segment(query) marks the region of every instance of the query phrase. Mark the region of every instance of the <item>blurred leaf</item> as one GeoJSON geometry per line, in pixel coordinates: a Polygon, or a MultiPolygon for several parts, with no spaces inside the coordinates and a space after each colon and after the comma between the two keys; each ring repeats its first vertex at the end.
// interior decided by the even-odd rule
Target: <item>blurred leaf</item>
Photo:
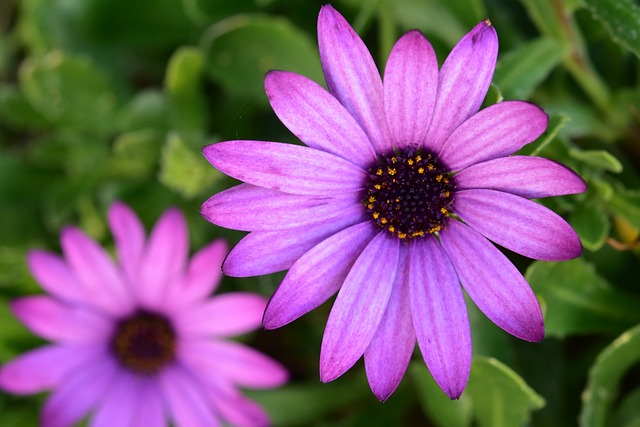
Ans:
{"type": "Polygon", "coordinates": [[[584,150],[572,149],[568,151],[570,156],[587,164],[597,169],[618,173],[622,172],[623,168],[622,163],[608,151],[604,150],[584,150]]]}
{"type": "Polygon", "coordinates": [[[570,223],[580,237],[582,243],[588,250],[595,251],[603,246],[609,234],[611,223],[609,218],[603,210],[603,209],[593,203],[582,203],[576,207],[570,218],[570,223]]]}
{"type": "Polygon", "coordinates": [[[456,16],[462,21],[462,24],[470,29],[482,20],[488,18],[488,13],[483,1],[484,0],[451,0],[444,3],[453,13],[456,16]]]}
{"type": "Polygon", "coordinates": [[[20,85],[29,102],[48,120],[63,126],[67,126],[103,134],[107,133],[113,125],[117,103],[116,93],[108,80],[92,62],[85,58],[70,56],[59,51],[53,51],[41,58],[29,58],[23,64],[20,70],[20,85]]]}
{"type": "Polygon", "coordinates": [[[170,100],[172,124],[174,129],[203,131],[206,119],[206,107],[201,86],[204,63],[204,56],[200,49],[188,47],[182,47],[175,52],[169,61],[165,81],[165,88],[170,100]]]}
{"type": "Polygon", "coordinates": [[[635,228],[640,228],[640,191],[636,190],[630,190],[620,187],[618,187],[613,193],[609,202],[606,206],[613,213],[624,218],[635,228]]]}
{"type": "Polygon", "coordinates": [[[611,418],[609,425],[623,427],[640,427],[640,413],[638,409],[640,406],[640,385],[634,389],[634,390],[624,397],[624,398],[611,418]]]}
{"type": "Polygon", "coordinates": [[[528,424],[531,412],[544,407],[545,403],[544,399],[528,386],[523,379],[507,366],[493,358],[475,357],[473,361],[469,381],[466,392],[472,399],[474,412],[480,427],[513,427],[528,424]]]}
{"type": "Polygon", "coordinates": [[[535,24],[543,36],[550,36],[558,40],[563,40],[562,28],[556,21],[556,14],[553,9],[555,5],[552,1],[542,0],[520,0],[527,12],[530,18],[535,24]]]}
{"type": "Polygon", "coordinates": [[[587,386],[582,395],[583,404],[579,419],[581,427],[607,427],[611,408],[618,396],[618,389],[623,376],[631,367],[640,363],[640,325],[625,332],[601,352],[590,370],[587,386]]]}
{"type": "Polygon", "coordinates": [[[181,136],[177,134],[171,134],[167,139],[166,143],[162,151],[160,176],[158,177],[162,183],[169,188],[179,193],[186,198],[192,198],[200,194],[221,177],[221,174],[208,163],[201,154],[191,150],[181,136]]]}
{"type": "Polygon", "coordinates": [[[47,127],[48,123],[41,114],[36,111],[26,99],[17,86],[8,84],[0,86],[0,121],[5,123],[15,128],[24,129],[39,129],[47,127]]]}
{"type": "Polygon", "coordinates": [[[548,37],[534,40],[523,45],[500,57],[495,70],[494,81],[500,88],[506,99],[529,99],[534,90],[563,59],[567,53],[567,48],[557,40],[548,37]]]}
{"type": "Polygon", "coordinates": [[[262,97],[264,76],[269,70],[278,69],[295,72],[304,75],[317,82],[323,81],[317,48],[307,34],[298,29],[288,19],[263,16],[242,15],[217,23],[208,30],[202,41],[207,57],[206,67],[209,75],[232,93],[242,97],[258,94],[262,97]]]}
{"type": "Polygon", "coordinates": [[[584,0],[584,3],[597,19],[602,22],[614,41],[632,52],[640,58],[640,6],[635,0],[584,0]]]}
{"type": "Polygon", "coordinates": [[[468,393],[464,393],[459,400],[451,400],[440,388],[435,381],[422,360],[417,360],[410,364],[408,371],[417,390],[419,397],[419,401],[424,411],[435,424],[440,427],[466,427],[471,425],[473,411],[471,399],[468,393]]]}
{"type": "Polygon", "coordinates": [[[119,135],[114,142],[113,146],[114,156],[109,170],[116,175],[124,174],[134,178],[147,176],[157,167],[164,136],[152,129],[144,129],[138,131],[130,132],[119,135]]]}
{"type": "Polygon", "coordinates": [[[613,288],[608,282],[597,273],[593,266],[583,259],[579,258],[570,261],[555,263],[536,261],[528,268],[525,277],[540,300],[544,310],[546,335],[558,337],[573,334],[596,333],[617,333],[640,321],[640,298],[613,288]]]}
{"type": "Polygon", "coordinates": [[[156,90],[144,90],[138,92],[119,112],[116,120],[118,129],[125,132],[141,130],[151,128],[159,131],[168,129],[167,126],[168,108],[166,96],[163,92],[156,90]]]}
{"type": "Polygon", "coordinates": [[[407,30],[417,28],[434,35],[450,46],[454,46],[469,29],[448,9],[445,2],[426,0],[397,0],[390,2],[393,8],[396,20],[400,25],[403,30],[407,30]]]}

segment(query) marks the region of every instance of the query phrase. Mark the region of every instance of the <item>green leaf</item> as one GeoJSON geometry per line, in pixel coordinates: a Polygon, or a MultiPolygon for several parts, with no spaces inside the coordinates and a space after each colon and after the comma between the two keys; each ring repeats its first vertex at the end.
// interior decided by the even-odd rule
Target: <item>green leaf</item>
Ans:
{"type": "Polygon", "coordinates": [[[115,175],[124,175],[133,178],[139,178],[147,176],[157,167],[164,136],[152,129],[144,129],[142,130],[125,133],[118,136],[114,142],[113,147],[114,155],[109,170],[115,175]]]}
{"type": "Polygon", "coordinates": [[[393,8],[396,21],[399,23],[403,30],[407,30],[416,28],[424,30],[442,40],[449,46],[454,46],[469,29],[448,9],[445,2],[425,0],[396,0],[390,3],[393,8]]]}
{"type": "Polygon", "coordinates": [[[640,58],[640,31],[639,27],[640,19],[640,7],[636,1],[632,0],[584,0],[585,5],[593,14],[595,18],[602,22],[614,41],[632,52],[640,58]]]}
{"type": "Polygon", "coordinates": [[[538,156],[554,139],[559,133],[570,121],[570,117],[562,113],[555,113],[550,115],[547,129],[544,134],[540,136],[537,140],[523,147],[517,154],[520,155],[525,155],[538,156]]]}
{"type": "Polygon", "coordinates": [[[640,322],[640,298],[613,288],[606,280],[599,275],[591,264],[579,258],[574,260],[559,263],[535,262],[528,268],[525,277],[540,300],[545,314],[545,327],[547,336],[563,337],[570,334],[599,333],[618,333],[639,322],[640,322]]]}
{"type": "Polygon", "coordinates": [[[620,216],[627,220],[632,225],[636,228],[640,229],[640,191],[636,190],[630,190],[620,187],[618,187],[613,193],[609,202],[606,206],[613,214],[620,216]]]}
{"type": "Polygon", "coordinates": [[[165,88],[170,101],[172,125],[174,129],[202,131],[206,120],[206,107],[201,84],[204,65],[204,55],[200,49],[189,47],[182,47],[175,52],[171,58],[168,65],[165,82],[165,88]]]}
{"type": "Polygon", "coordinates": [[[157,130],[167,130],[168,102],[164,93],[157,90],[144,90],[139,92],[118,112],[117,119],[117,129],[125,132],[142,130],[150,128],[157,130]]]}
{"type": "Polygon", "coordinates": [[[627,394],[616,409],[615,413],[611,416],[612,421],[608,425],[624,427],[640,427],[640,413],[638,409],[640,406],[640,387],[636,387],[633,391],[627,394]]]}
{"type": "Polygon", "coordinates": [[[49,125],[42,115],[34,109],[16,85],[2,85],[0,88],[0,120],[15,128],[22,129],[40,129],[45,128],[49,125]]]}
{"type": "Polygon", "coordinates": [[[250,15],[241,15],[220,22],[210,28],[203,38],[202,43],[207,56],[206,67],[209,75],[233,94],[244,97],[259,94],[261,99],[265,99],[263,86],[264,76],[269,70],[278,69],[295,72],[304,75],[317,82],[323,81],[317,48],[308,35],[297,28],[288,19],[250,15]]]}
{"type": "Polygon", "coordinates": [[[611,223],[609,217],[600,206],[592,203],[584,203],[579,205],[571,215],[569,222],[580,237],[582,243],[588,250],[595,251],[603,246],[609,234],[611,223]]]}
{"type": "Polygon", "coordinates": [[[624,333],[600,353],[590,371],[587,386],[582,396],[583,404],[579,419],[581,427],[605,427],[611,412],[611,408],[618,397],[618,388],[623,377],[628,370],[640,362],[640,325],[624,333]]]}
{"type": "Polygon", "coordinates": [[[526,384],[523,379],[507,366],[495,359],[491,358],[477,357],[473,361],[469,380],[466,391],[472,400],[474,412],[480,427],[513,427],[528,424],[531,412],[542,408],[545,404],[545,400],[526,384]]]}
{"type": "Polygon", "coordinates": [[[567,47],[555,39],[546,37],[533,40],[500,57],[495,70],[494,81],[501,89],[506,99],[528,99],[536,88],[563,59],[568,51],[567,47]]]}
{"type": "Polygon", "coordinates": [[[595,168],[616,173],[622,172],[623,168],[622,163],[608,151],[604,150],[584,150],[572,149],[568,152],[570,156],[587,164],[595,168]]]}

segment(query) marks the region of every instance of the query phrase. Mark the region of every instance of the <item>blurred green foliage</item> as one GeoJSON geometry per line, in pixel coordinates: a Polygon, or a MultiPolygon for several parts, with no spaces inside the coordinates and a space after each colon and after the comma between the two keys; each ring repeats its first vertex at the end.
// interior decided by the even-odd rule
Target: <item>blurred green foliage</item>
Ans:
{"type": "MultiPolygon", "coordinates": [[[[548,132],[521,152],[551,158],[573,167],[590,184],[587,193],[541,201],[568,218],[580,235],[586,250],[582,259],[556,264],[512,258],[536,290],[546,316],[547,338],[542,344],[522,343],[496,328],[470,305],[475,356],[468,389],[459,401],[450,402],[434,383],[417,353],[407,376],[391,399],[382,405],[368,392],[361,364],[331,385],[318,384],[317,355],[327,312],[327,305],[279,331],[262,332],[250,338],[255,346],[287,364],[294,381],[280,390],[251,394],[269,410],[276,425],[368,425],[499,426],[564,426],[576,424],[592,427],[640,425],[640,331],[640,261],[640,6],[632,0],[338,0],[333,2],[365,40],[382,70],[392,44],[404,31],[417,27],[432,41],[441,63],[457,40],[482,18],[491,18],[500,38],[500,57],[486,105],[505,99],[527,99],[540,105],[551,115],[548,132]]],[[[268,69],[283,69],[303,74],[323,84],[316,39],[316,16],[323,2],[275,0],[3,0],[0,4],[0,342],[0,363],[39,343],[10,314],[6,305],[12,297],[39,291],[27,268],[24,254],[31,248],[59,249],[58,236],[63,224],[77,224],[108,247],[111,243],[105,221],[106,207],[117,198],[131,205],[149,227],[169,205],[177,205],[187,214],[193,250],[220,235],[235,243],[243,234],[214,227],[199,216],[199,207],[206,198],[234,183],[213,169],[200,154],[201,146],[224,139],[256,139],[297,142],[270,111],[261,82],[268,69]]],[[[0,394],[2,427],[33,425],[43,396],[20,398],[0,394]]],[[[225,280],[225,289],[246,289],[270,295],[282,276],[225,280]]]]}

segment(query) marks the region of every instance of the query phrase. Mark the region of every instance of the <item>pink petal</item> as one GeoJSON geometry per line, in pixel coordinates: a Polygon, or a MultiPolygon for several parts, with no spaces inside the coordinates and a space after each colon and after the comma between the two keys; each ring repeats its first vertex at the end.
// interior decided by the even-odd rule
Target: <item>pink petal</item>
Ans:
{"type": "Polygon", "coordinates": [[[266,304],[266,298],[260,295],[246,292],[232,292],[217,296],[194,306],[180,313],[176,319],[176,327],[185,335],[207,336],[211,335],[222,336],[230,336],[242,334],[253,331],[260,327],[262,317],[266,304]]]}
{"type": "Polygon", "coordinates": [[[436,102],[432,120],[424,143],[434,152],[438,152],[449,135],[462,123],[478,111],[485,97],[491,82],[496,62],[498,50],[498,41],[496,31],[487,19],[481,22],[462,38],[450,53],[440,70],[436,102]]]}
{"type": "Polygon", "coordinates": [[[137,279],[137,272],[143,252],[145,243],[145,233],[143,225],[133,210],[123,203],[119,202],[114,202],[110,207],[108,213],[108,221],[114,237],[117,256],[128,279],[132,282],[137,279]]]}
{"type": "Polygon", "coordinates": [[[161,392],[155,380],[150,379],[142,384],[141,388],[138,389],[139,401],[145,403],[139,406],[134,415],[134,420],[132,427],[138,426],[153,427],[165,427],[168,423],[164,411],[164,404],[162,398],[161,392]]]}
{"type": "Polygon", "coordinates": [[[394,146],[401,148],[408,146],[422,146],[432,117],[436,99],[436,91],[438,83],[438,62],[431,44],[420,32],[415,30],[409,32],[399,39],[393,48],[388,59],[384,76],[384,103],[387,122],[394,146]]]}
{"type": "Polygon", "coordinates": [[[361,190],[368,177],[365,170],[338,156],[312,148],[283,143],[245,140],[221,142],[204,147],[203,154],[212,165],[226,174],[241,181],[258,186],[293,194],[317,196],[342,194],[361,190]]]}
{"type": "Polygon", "coordinates": [[[173,421],[177,426],[200,427],[214,427],[220,425],[220,421],[215,418],[208,401],[207,391],[203,385],[187,370],[179,366],[169,366],[159,374],[159,385],[161,389],[170,414],[173,421]]]}
{"type": "Polygon", "coordinates": [[[272,107],[283,124],[302,141],[308,146],[334,154],[367,169],[375,160],[375,153],[368,138],[360,126],[350,114],[337,99],[316,83],[298,74],[281,71],[273,71],[267,74],[265,81],[265,89],[272,107]]]}
{"type": "Polygon", "coordinates": [[[38,250],[31,250],[27,258],[30,270],[34,277],[44,290],[63,300],[71,302],[77,302],[85,304],[92,304],[92,298],[88,298],[83,287],[76,279],[63,259],[55,254],[38,250]]]}
{"type": "Polygon", "coordinates": [[[231,385],[220,381],[216,381],[215,385],[210,385],[212,403],[218,413],[229,423],[234,426],[241,427],[262,427],[270,425],[269,416],[259,405],[247,398],[231,385]]]}
{"type": "Polygon", "coordinates": [[[478,189],[458,191],[455,195],[455,213],[471,227],[496,243],[522,255],[535,259],[551,261],[558,261],[571,259],[577,257],[581,254],[582,248],[579,238],[576,233],[566,221],[548,208],[518,196],[498,191],[478,189]]]}
{"type": "Polygon", "coordinates": [[[446,254],[435,238],[427,238],[415,243],[412,247],[409,285],[412,317],[419,345],[424,359],[436,382],[451,399],[458,399],[466,386],[469,376],[471,367],[472,351],[470,326],[462,290],[453,267],[446,254]]]}
{"type": "Polygon", "coordinates": [[[90,427],[112,427],[116,426],[129,427],[135,427],[134,419],[137,412],[146,406],[146,402],[140,399],[141,386],[144,379],[124,371],[118,373],[111,382],[108,392],[100,402],[90,422],[90,427]]]}
{"type": "Polygon", "coordinates": [[[386,231],[380,231],[361,253],[347,276],[334,304],[328,319],[323,338],[320,357],[320,377],[323,382],[329,382],[340,376],[355,364],[369,345],[379,326],[388,304],[397,270],[399,254],[399,239],[389,237],[386,231]]]}
{"type": "Polygon", "coordinates": [[[301,256],[299,260],[295,262],[271,298],[265,311],[263,323],[266,329],[274,329],[287,324],[321,305],[339,290],[357,258],[365,247],[373,238],[377,232],[369,220],[343,230],[326,239],[301,256]]]}
{"type": "Polygon", "coordinates": [[[344,18],[330,5],[326,5],[321,8],[318,20],[318,40],[321,61],[329,90],[352,115],[366,133],[378,153],[389,152],[393,149],[384,114],[383,87],[379,72],[366,46],[344,18]]]}
{"type": "Polygon", "coordinates": [[[544,328],[541,310],[534,294],[525,279],[511,262],[485,238],[468,226],[452,219],[448,224],[448,228],[439,233],[441,242],[450,259],[463,286],[473,301],[484,314],[497,325],[514,336],[529,341],[540,342],[544,336],[544,328]]]}
{"type": "Polygon", "coordinates": [[[530,198],[538,198],[581,193],[586,190],[586,184],[575,172],[559,163],[543,158],[526,156],[503,157],[472,165],[455,175],[456,189],[477,189],[482,188],[503,191],[523,197],[530,198]]]}
{"type": "Polygon", "coordinates": [[[510,155],[537,138],[546,130],[548,118],[545,112],[535,105],[521,101],[505,101],[493,105],[479,112],[460,125],[446,141],[439,155],[440,159],[444,161],[451,171],[458,171],[476,163],[510,155]]]}
{"type": "Polygon", "coordinates": [[[365,366],[370,386],[375,396],[381,401],[385,401],[395,390],[403,377],[412,355],[415,346],[416,338],[412,321],[409,297],[409,252],[404,244],[400,249],[398,268],[386,311],[374,336],[364,354],[365,366]]]}

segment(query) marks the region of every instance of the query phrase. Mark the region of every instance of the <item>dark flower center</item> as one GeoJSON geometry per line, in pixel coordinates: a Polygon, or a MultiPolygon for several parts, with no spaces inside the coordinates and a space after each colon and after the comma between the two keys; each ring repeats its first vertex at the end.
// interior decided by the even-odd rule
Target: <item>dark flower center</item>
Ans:
{"type": "Polygon", "coordinates": [[[171,322],[165,316],[147,311],[139,311],[128,317],[118,321],[111,343],[111,348],[119,362],[125,367],[137,373],[144,374],[152,374],[157,372],[168,363],[174,360],[176,347],[176,334],[171,322]]]}
{"type": "Polygon", "coordinates": [[[452,177],[443,164],[431,153],[424,149],[407,148],[388,155],[379,156],[376,164],[369,169],[369,179],[365,196],[363,202],[367,212],[378,226],[400,239],[408,239],[422,237],[440,230],[450,215],[453,202],[452,192],[456,187],[452,177]]]}

